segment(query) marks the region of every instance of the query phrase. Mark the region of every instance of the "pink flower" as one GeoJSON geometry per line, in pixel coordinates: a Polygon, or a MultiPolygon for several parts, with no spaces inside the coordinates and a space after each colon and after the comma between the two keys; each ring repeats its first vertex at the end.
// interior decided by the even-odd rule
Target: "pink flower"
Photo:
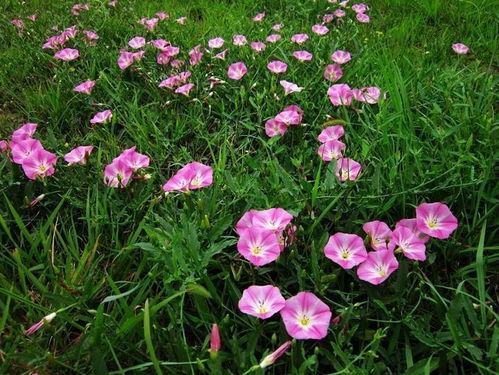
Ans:
{"type": "Polygon", "coordinates": [[[264,229],[257,227],[253,227],[241,232],[237,246],[238,252],[246,259],[254,265],[259,266],[265,265],[277,259],[281,251],[277,236],[272,230],[264,229]]]}
{"type": "Polygon", "coordinates": [[[68,161],[68,166],[74,164],[86,164],[87,159],[93,149],[93,146],[79,146],[72,150],[68,153],[64,155],[64,159],[67,163],[68,161]]]}
{"type": "Polygon", "coordinates": [[[283,80],[281,80],[280,83],[280,85],[284,88],[285,92],[285,96],[295,92],[301,92],[303,89],[303,87],[300,87],[294,83],[283,80]]]}
{"type": "Polygon", "coordinates": [[[333,13],[335,17],[341,18],[345,16],[346,14],[346,12],[345,11],[341,9],[338,9],[333,12],[333,13]]]}
{"type": "Polygon", "coordinates": [[[253,216],[252,221],[253,226],[277,232],[282,232],[291,221],[293,217],[290,213],[285,210],[281,208],[271,208],[271,209],[260,211],[256,211],[253,216]]]}
{"type": "Polygon", "coordinates": [[[325,161],[329,161],[342,158],[343,157],[342,152],[347,147],[344,143],[337,140],[330,140],[332,141],[327,141],[320,146],[317,151],[320,157],[325,161]]]}
{"type": "Polygon", "coordinates": [[[111,110],[105,110],[95,114],[93,118],[90,121],[91,124],[96,124],[100,123],[104,124],[109,122],[112,118],[112,114],[111,110]]]}
{"type": "Polygon", "coordinates": [[[225,60],[226,55],[228,50],[226,49],[221,52],[213,56],[213,59],[218,59],[225,60]]]}
{"type": "Polygon", "coordinates": [[[414,260],[424,261],[426,258],[425,249],[426,251],[425,245],[419,238],[416,233],[412,232],[408,227],[400,226],[392,232],[392,235],[389,247],[400,251],[408,258],[414,260]]]}
{"type": "Polygon", "coordinates": [[[350,61],[351,60],[351,56],[349,52],[341,50],[337,50],[331,55],[331,59],[336,63],[341,65],[346,63],[350,61]]]}
{"type": "MultiPolygon", "coordinates": [[[[77,27],[78,26],[74,25],[70,27],[65,29],[61,35],[62,36],[68,38],[74,38],[77,33],[77,27]]],[[[88,9],[89,8],[85,9],[88,10],[88,9]]],[[[88,8],[88,5],[87,6],[88,8]]]]}
{"type": "Polygon", "coordinates": [[[23,30],[25,25],[23,21],[19,19],[13,19],[11,22],[11,24],[17,28],[18,28],[20,36],[23,32],[23,30]]]}
{"type": "Polygon", "coordinates": [[[327,34],[329,31],[329,30],[326,26],[322,25],[313,25],[312,28],[312,32],[313,32],[318,35],[322,36],[327,34]]]}
{"type": "Polygon", "coordinates": [[[256,41],[258,42],[252,42],[250,45],[250,46],[253,50],[257,52],[261,52],[265,50],[266,46],[263,42],[256,41]]]}
{"type": "Polygon", "coordinates": [[[221,340],[219,330],[219,328],[217,324],[212,324],[212,328],[210,336],[210,353],[214,353],[218,352],[221,348],[221,340]]]}
{"type": "Polygon", "coordinates": [[[79,15],[81,10],[89,10],[89,4],[74,4],[71,9],[71,13],[76,16],[78,16],[79,15]]]}
{"type": "Polygon", "coordinates": [[[247,40],[245,36],[243,35],[234,35],[233,38],[233,45],[238,46],[243,46],[247,44],[247,40]]]}
{"type": "Polygon", "coordinates": [[[138,22],[143,25],[145,29],[150,30],[154,30],[157,26],[159,19],[157,18],[153,18],[149,19],[145,18],[143,18],[138,22]]]}
{"type": "Polygon", "coordinates": [[[176,22],[180,24],[185,24],[186,20],[187,22],[187,17],[183,16],[184,17],[180,17],[176,19],[176,22]]]}
{"type": "Polygon", "coordinates": [[[466,54],[469,52],[469,48],[464,44],[460,43],[454,43],[456,44],[452,44],[452,48],[456,54],[466,54]]]}
{"type": "Polygon", "coordinates": [[[146,42],[145,38],[138,36],[133,38],[128,42],[128,44],[129,46],[134,49],[138,49],[143,48],[146,42]]]}
{"type": "Polygon", "coordinates": [[[25,335],[29,336],[30,335],[31,335],[37,331],[41,328],[46,324],[51,322],[56,316],[56,313],[54,312],[46,316],[41,320],[32,326],[27,330],[25,331],[25,335]]]}
{"type": "Polygon", "coordinates": [[[276,350],[272,353],[264,358],[259,365],[260,368],[265,368],[271,365],[288,350],[292,345],[292,341],[288,341],[283,344],[276,350]]]}
{"type": "Polygon", "coordinates": [[[181,86],[177,88],[174,92],[178,94],[182,94],[183,95],[188,96],[190,92],[195,85],[194,83],[188,83],[186,84],[181,86]]]}
{"type": "Polygon", "coordinates": [[[296,339],[322,339],[327,335],[332,315],[329,307],[311,292],[301,292],[285,301],[285,306],[280,312],[282,318],[287,332],[290,336],[296,339]]]}
{"type": "Polygon", "coordinates": [[[348,180],[352,181],[356,180],[361,170],[361,165],[353,159],[346,158],[342,158],[338,160],[338,161],[335,173],[338,179],[343,182],[348,180]]]}
{"type": "Polygon", "coordinates": [[[365,102],[369,104],[376,104],[378,101],[381,94],[380,88],[376,87],[363,87],[365,88],[357,89],[353,89],[352,92],[354,99],[360,102],[365,102]]]}
{"type": "Polygon", "coordinates": [[[377,220],[375,221],[368,222],[363,225],[363,229],[368,235],[370,240],[370,244],[373,249],[377,251],[386,250],[394,250],[390,247],[388,245],[392,237],[392,231],[386,223],[377,220]]]}
{"type": "Polygon", "coordinates": [[[360,3],[359,4],[355,4],[351,6],[351,8],[354,12],[358,13],[362,13],[366,12],[369,8],[366,4],[360,3]]]}
{"type": "Polygon", "coordinates": [[[331,64],[326,66],[324,73],[324,78],[327,80],[334,82],[342,78],[343,74],[342,69],[341,71],[341,66],[337,64],[331,64]]]}
{"type": "Polygon", "coordinates": [[[145,168],[149,166],[150,160],[148,156],[136,152],[136,146],[125,150],[116,158],[112,161],[115,162],[118,160],[122,161],[130,168],[132,172],[136,172],[140,169],[145,168]]]}
{"type": "Polygon", "coordinates": [[[59,59],[65,61],[71,61],[79,57],[79,51],[76,49],[66,48],[62,50],[55,53],[54,56],[55,59],[59,59]]]}
{"type": "Polygon", "coordinates": [[[342,7],[346,7],[349,1],[350,0],[343,0],[345,1],[342,1],[338,4],[342,7]]]}
{"type": "Polygon", "coordinates": [[[350,105],[352,100],[353,95],[350,87],[346,84],[335,84],[328,89],[327,93],[331,102],[335,106],[350,105]]]}
{"type": "Polygon", "coordinates": [[[300,124],[302,120],[302,116],[298,111],[294,110],[285,110],[281,112],[275,117],[275,120],[283,123],[287,125],[287,126],[292,125],[298,125],[300,124]]]}
{"type": "Polygon", "coordinates": [[[146,52],[142,50],[140,51],[139,51],[132,53],[132,58],[133,56],[134,61],[140,61],[143,57],[145,53],[146,52]]]}
{"type": "Polygon", "coordinates": [[[268,319],[283,308],[285,304],[285,300],[281,294],[279,288],[269,285],[259,286],[253,285],[244,290],[241,298],[239,301],[238,306],[240,311],[246,314],[257,317],[261,319],[268,319]]]}
{"type": "Polygon", "coordinates": [[[275,43],[282,38],[282,36],[278,34],[272,34],[266,37],[266,41],[270,43],[275,43]]]}
{"type": "Polygon", "coordinates": [[[3,140],[0,140],[0,153],[3,153],[8,151],[9,147],[7,141],[3,140]]]}
{"type": "Polygon", "coordinates": [[[185,63],[183,60],[173,60],[170,62],[170,66],[174,68],[179,68],[186,64],[185,63]]]}
{"type": "Polygon", "coordinates": [[[333,125],[335,126],[330,126],[322,130],[317,139],[321,142],[324,143],[330,141],[337,140],[343,136],[344,134],[344,129],[342,125],[333,125]]]}
{"type": "Polygon", "coordinates": [[[343,233],[339,232],[331,236],[330,237],[324,249],[325,256],[339,265],[344,269],[350,269],[358,265],[367,259],[367,252],[363,242],[362,238],[354,234],[343,233]]]}
{"type": "Polygon", "coordinates": [[[225,42],[223,38],[217,37],[218,38],[210,39],[208,42],[208,46],[213,49],[220,48],[222,47],[225,42]]]}
{"type": "Polygon", "coordinates": [[[332,14],[325,14],[322,19],[324,21],[322,22],[328,23],[332,22],[334,19],[334,15],[332,14]]]}
{"type": "MultiPolygon", "coordinates": [[[[163,49],[163,53],[170,58],[171,58],[179,54],[180,50],[180,48],[175,46],[169,45],[163,49]]],[[[198,45],[197,50],[199,50],[199,46],[198,45]]],[[[195,48],[196,50],[196,47],[195,48]]]]}
{"type": "Polygon", "coordinates": [[[307,61],[311,61],[313,57],[313,56],[310,52],[302,50],[298,51],[294,51],[293,53],[293,56],[298,60],[302,62],[307,61]]]}
{"type": "Polygon", "coordinates": [[[281,30],[284,26],[283,24],[275,24],[272,26],[272,30],[277,31],[281,30]]]}
{"type": "Polygon", "coordinates": [[[107,3],[107,5],[111,7],[115,7],[117,5],[118,1],[119,0],[113,0],[107,3]]]}
{"type": "Polygon", "coordinates": [[[126,51],[121,51],[121,52],[118,58],[117,62],[120,69],[123,70],[127,68],[133,64],[135,60],[134,58],[134,54],[130,52],[126,51]]]}
{"type": "Polygon", "coordinates": [[[38,177],[43,178],[54,174],[55,170],[54,166],[56,163],[57,159],[56,155],[47,151],[42,148],[38,148],[25,159],[22,164],[23,171],[28,178],[34,180],[38,177]]]}
{"type": "Polygon", "coordinates": [[[177,75],[173,75],[168,78],[160,82],[159,87],[163,87],[172,88],[178,85],[181,81],[179,76],[177,75]]]}
{"type": "Polygon", "coordinates": [[[274,119],[270,119],[266,121],[265,126],[265,131],[267,136],[272,137],[279,135],[284,135],[287,130],[287,125],[274,119]]]}
{"type": "Polygon", "coordinates": [[[309,38],[310,37],[306,34],[296,34],[291,37],[291,41],[295,43],[300,45],[307,41],[309,38]]]}
{"type": "Polygon", "coordinates": [[[208,80],[210,83],[210,89],[211,89],[215,86],[226,82],[224,81],[223,81],[213,76],[212,76],[208,78],[208,80]]]}
{"type": "Polygon", "coordinates": [[[359,279],[366,281],[372,284],[377,285],[383,282],[397,269],[399,264],[392,251],[388,250],[382,250],[368,253],[367,259],[358,267],[357,272],[359,279]]]}
{"type": "Polygon", "coordinates": [[[201,46],[199,44],[189,51],[190,60],[190,64],[193,66],[197,65],[201,60],[203,56],[203,54],[200,50],[201,46]]]}
{"type": "Polygon", "coordinates": [[[123,158],[118,157],[114,159],[112,163],[106,166],[104,170],[104,183],[109,186],[115,188],[124,188],[128,183],[132,177],[133,171],[123,158]]]}
{"type": "Polygon", "coordinates": [[[281,61],[270,61],[272,62],[268,63],[267,67],[272,73],[276,74],[285,73],[287,69],[287,64],[281,61]]]}
{"type": "Polygon", "coordinates": [[[230,65],[228,69],[228,77],[231,79],[236,80],[240,80],[247,73],[247,69],[244,63],[242,62],[238,62],[230,65]]]}
{"type": "Polygon", "coordinates": [[[359,22],[364,23],[368,23],[370,22],[370,18],[367,14],[363,13],[357,13],[356,18],[359,22]]]}
{"type": "Polygon", "coordinates": [[[262,21],[265,16],[265,14],[263,11],[262,13],[258,13],[257,15],[252,18],[252,19],[254,22],[258,22],[262,21]]]}
{"type": "Polygon", "coordinates": [[[189,71],[183,71],[178,74],[179,81],[180,83],[184,83],[190,78],[191,74],[191,72],[189,71]]]}
{"type": "Polygon", "coordinates": [[[88,80],[80,84],[73,88],[73,92],[74,91],[82,93],[89,95],[91,92],[96,82],[92,80],[88,80]]]}
{"type": "Polygon", "coordinates": [[[28,139],[29,139],[33,136],[36,131],[37,127],[37,123],[26,123],[21,126],[21,127],[17,129],[12,133],[11,140],[13,143],[28,139]]]}
{"type": "Polygon", "coordinates": [[[85,35],[88,39],[92,41],[93,40],[97,40],[99,39],[99,35],[98,35],[94,32],[90,30],[83,30],[83,34],[85,34],[85,35]]]}
{"type": "Polygon", "coordinates": [[[395,230],[401,227],[405,227],[411,230],[418,238],[418,239],[424,243],[426,243],[430,240],[429,236],[421,232],[417,227],[417,220],[418,219],[415,218],[411,219],[403,219],[397,222],[395,226],[395,230]]]}
{"type": "Polygon", "coordinates": [[[35,21],[38,17],[38,15],[36,14],[30,14],[32,15],[28,15],[26,18],[32,21],[35,21]]]}
{"type": "Polygon", "coordinates": [[[10,145],[12,161],[17,164],[24,164],[25,161],[32,157],[35,152],[39,150],[43,150],[41,143],[35,139],[30,138],[22,140],[16,141],[11,141],[10,145]]]}
{"type": "Polygon", "coordinates": [[[453,215],[448,206],[442,203],[434,202],[436,203],[423,203],[416,208],[417,229],[431,237],[442,239],[448,238],[458,225],[458,219],[453,215]]]}
{"type": "Polygon", "coordinates": [[[169,18],[170,17],[168,13],[161,12],[158,12],[154,14],[161,20],[164,20],[169,18]]]}
{"type": "Polygon", "coordinates": [[[197,162],[192,162],[187,164],[182,168],[163,186],[163,190],[167,192],[172,191],[185,191],[199,189],[213,184],[213,171],[211,167],[197,162]]]}
{"type": "Polygon", "coordinates": [[[163,50],[172,43],[169,42],[169,41],[162,39],[158,39],[154,40],[151,40],[150,42],[154,47],[158,49],[163,50]]]}

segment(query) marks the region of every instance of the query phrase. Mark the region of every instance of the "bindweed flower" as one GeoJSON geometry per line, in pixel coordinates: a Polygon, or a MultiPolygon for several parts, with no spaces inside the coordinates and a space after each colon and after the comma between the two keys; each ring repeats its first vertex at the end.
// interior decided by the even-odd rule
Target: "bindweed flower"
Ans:
{"type": "Polygon", "coordinates": [[[322,19],[324,23],[331,23],[334,19],[334,14],[325,14],[322,19]]]}
{"type": "Polygon", "coordinates": [[[225,60],[226,56],[226,55],[228,51],[227,49],[226,49],[213,56],[213,59],[218,59],[225,60]]]}
{"type": "Polygon", "coordinates": [[[154,39],[156,40],[151,40],[150,43],[152,46],[163,51],[167,46],[171,45],[172,44],[168,41],[164,39],[154,39]]]}
{"type": "Polygon", "coordinates": [[[369,252],[367,258],[357,269],[357,274],[359,278],[372,284],[377,285],[383,282],[398,268],[399,264],[392,251],[388,250],[369,252]]]}
{"type": "Polygon", "coordinates": [[[200,49],[201,47],[202,46],[198,45],[189,51],[190,63],[190,65],[194,66],[198,64],[201,60],[203,56],[203,54],[200,49]]]}
{"type": "Polygon", "coordinates": [[[53,57],[56,59],[59,59],[65,61],[71,61],[78,58],[79,56],[79,51],[76,49],[66,48],[62,50],[55,53],[53,57]]]}
{"type": "Polygon", "coordinates": [[[252,18],[252,19],[254,22],[258,22],[262,21],[265,16],[265,14],[263,11],[262,13],[258,13],[257,15],[252,18]]]}
{"type": "Polygon", "coordinates": [[[33,136],[36,131],[38,125],[35,123],[25,123],[19,128],[15,130],[12,134],[11,139],[11,143],[14,143],[29,139],[33,136]]]}
{"type": "Polygon", "coordinates": [[[360,102],[365,102],[369,104],[376,104],[381,96],[381,92],[379,88],[377,87],[363,87],[365,88],[357,89],[352,89],[352,92],[354,99],[360,102]]]}
{"type": "Polygon", "coordinates": [[[34,180],[38,178],[44,178],[53,175],[55,171],[54,167],[56,163],[57,159],[56,155],[43,149],[44,148],[38,148],[25,159],[22,164],[22,167],[25,174],[29,179],[34,180]]]}
{"type": "Polygon", "coordinates": [[[192,162],[187,164],[182,168],[163,186],[163,190],[167,192],[172,191],[180,191],[182,192],[199,189],[213,184],[213,171],[211,167],[197,162],[192,162]]]}
{"type": "Polygon", "coordinates": [[[306,42],[309,38],[310,37],[306,34],[296,34],[291,37],[291,41],[299,45],[300,45],[306,42]]]}
{"type": "Polygon", "coordinates": [[[88,80],[80,84],[73,88],[73,91],[83,93],[89,95],[93,89],[93,86],[94,88],[96,82],[92,80],[88,80]]]}
{"type": "Polygon", "coordinates": [[[173,60],[170,62],[170,66],[174,68],[179,68],[185,65],[185,61],[176,59],[177,60],[173,60]]]}
{"type": "Polygon", "coordinates": [[[285,304],[285,300],[281,294],[279,288],[271,285],[258,286],[254,285],[249,287],[243,291],[243,295],[239,301],[238,306],[240,311],[246,314],[257,317],[261,319],[265,319],[269,318],[282,309],[285,304]]]}
{"type": "Polygon", "coordinates": [[[134,58],[134,54],[130,52],[126,51],[121,51],[117,61],[118,65],[121,70],[123,70],[127,68],[133,64],[135,60],[134,58]]]}
{"type": "Polygon", "coordinates": [[[54,312],[44,317],[38,322],[25,331],[25,335],[28,336],[33,334],[41,328],[46,324],[50,323],[56,316],[57,314],[54,312]]]}
{"type": "Polygon", "coordinates": [[[160,82],[158,86],[161,87],[173,88],[181,83],[180,77],[177,75],[173,75],[168,78],[160,82]]]}
{"type": "Polygon", "coordinates": [[[247,72],[247,68],[243,62],[238,62],[230,65],[228,69],[228,73],[227,73],[229,78],[235,80],[239,80],[244,77],[244,76],[247,72]]]}
{"type": "Polygon", "coordinates": [[[300,87],[294,83],[283,80],[281,80],[280,83],[280,85],[284,88],[285,92],[285,96],[295,92],[301,92],[303,89],[303,87],[300,87]]]}
{"type": "Polygon", "coordinates": [[[283,37],[279,34],[272,34],[266,37],[266,41],[270,43],[275,43],[283,37]]]}
{"type": "Polygon", "coordinates": [[[329,30],[326,26],[322,25],[313,25],[312,28],[312,32],[320,36],[326,35],[329,31],[329,30]]]}
{"type": "Polygon", "coordinates": [[[370,242],[370,246],[376,251],[387,250],[393,250],[393,247],[390,247],[389,244],[392,237],[392,232],[388,225],[381,221],[376,220],[374,221],[364,223],[362,227],[364,231],[369,237],[370,242]]]}
{"type": "Polygon", "coordinates": [[[469,47],[462,43],[454,43],[456,44],[452,44],[452,48],[456,54],[467,54],[469,51],[469,47]]]}
{"type": "Polygon", "coordinates": [[[44,199],[46,195],[44,194],[42,194],[38,196],[33,200],[27,204],[27,207],[33,207],[35,206],[44,199]]]}
{"type": "Polygon", "coordinates": [[[265,368],[271,365],[288,350],[292,345],[292,341],[288,341],[283,344],[276,350],[272,353],[264,358],[259,365],[260,368],[265,368]]]}
{"type": "Polygon", "coordinates": [[[325,141],[320,147],[319,147],[317,151],[322,160],[325,161],[337,160],[343,157],[342,152],[345,150],[346,146],[343,142],[337,140],[325,141]]]}
{"type": "Polygon", "coordinates": [[[339,232],[331,236],[330,237],[324,249],[325,256],[342,267],[344,269],[350,269],[358,265],[367,259],[367,252],[363,242],[362,238],[354,234],[343,233],[339,232]]]}
{"type": "Polygon", "coordinates": [[[233,45],[238,46],[243,46],[247,44],[247,40],[245,36],[243,35],[234,35],[232,41],[233,45]]]}
{"type": "Polygon", "coordinates": [[[171,16],[167,13],[162,12],[159,12],[155,13],[155,17],[156,15],[160,20],[164,20],[169,18],[171,16]]]}
{"type": "Polygon", "coordinates": [[[68,161],[68,166],[75,164],[86,164],[87,159],[90,154],[93,150],[93,146],[79,146],[72,150],[68,153],[64,155],[64,159],[67,163],[68,161]]]}
{"type": "Polygon", "coordinates": [[[348,158],[342,158],[338,160],[336,169],[335,174],[339,180],[343,182],[348,180],[352,181],[356,180],[361,170],[361,164],[356,161],[352,159],[348,158]]]}
{"type": "Polygon", "coordinates": [[[8,143],[8,142],[4,140],[0,140],[0,153],[2,153],[7,152],[9,148],[8,143]]]}
{"type": "Polygon", "coordinates": [[[298,125],[301,123],[302,119],[302,114],[296,110],[292,109],[290,110],[286,109],[281,112],[275,117],[275,120],[283,123],[287,125],[287,126],[292,125],[298,125]]]}
{"type": "Polygon", "coordinates": [[[251,42],[250,46],[251,48],[252,49],[257,52],[261,52],[265,50],[266,46],[265,43],[257,41],[255,42],[251,42]]]}
{"type": "Polygon", "coordinates": [[[188,96],[191,90],[194,88],[195,84],[193,83],[188,83],[179,87],[174,91],[175,93],[183,95],[188,96]]]}
{"type": "Polygon", "coordinates": [[[225,40],[219,37],[216,38],[212,39],[211,38],[208,42],[208,46],[213,49],[221,48],[225,42],[225,40]]]}
{"type": "Polygon", "coordinates": [[[215,322],[212,326],[210,337],[210,356],[212,360],[215,360],[221,348],[221,340],[218,326],[215,322]]]}
{"type": "Polygon", "coordinates": [[[344,17],[346,14],[346,12],[345,11],[341,9],[338,9],[333,12],[333,13],[335,17],[340,18],[344,17]]]}
{"type": "Polygon", "coordinates": [[[366,4],[360,3],[359,4],[355,4],[351,6],[351,8],[354,12],[359,13],[365,13],[369,8],[366,4]]]}
{"type": "Polygon", "coordinates": [[[390,242],[389,248],[395,249],[400,251],[408,258],[414,260],[422,261],[426,260],[425,248],[425,244],[421,241],[417,235],[408,228],[403,226],[400,226],[392,232],[392,236],[390,242]]]}
{"type": "Polygon", "coordinates": [[[345,0],[343,1],[342,1],[338,4],[342,7],[346,7],[348,5],[349,1],[350,0],[345,0]]]}
{"type": "Polygon", "coordinates": [[[400,227],[405,227],[411,230],[423,243],[427,243],[430,239],[430,237],[426,234],[422,233],[417,227],[417,220],[418,219],[415,218],[411,219],[403,219],[397,222],[395,226],[396,230],[400,227]]]}
{"type": "Polygon", "coordinates": [[[279,135],[284,135],[287,130],[287,125],[274,119],[270,119],[266,121],[265,126],[265,131],[267,136],[272,137],[279,135]]]}
{"type": "Polygon", "coordinates": [[[29,138],[17,141],[10,141],[11,157],[13,162],[21,165],[37,151],[40,150],[44,150],[39,140],[29,138]]]}
{"type": "Polygon", "coordinates": [[[326,66],[324,73],[324,77],[325,79],[333,82],[337,81],[342,78],[343,74],[343,70],[342,72],[341,67],[339,64],[330,64],[326,66]]]}
{"type": "Polygon", "coordinates": [[[277,31],[281,30],[284,26],[283,24],[275,24],[272,26],[272,30],[277,31]]]}
{"type": "Polygon", "coordinates": [[[343,136],[344,134],[344,129],[342,125],[333,125],[335,126],[330,126],[322,130],[317,139],[321,142],[324,143],[330,141],[337,140],[343,136]]]}
{"type": "Polygon", "coordinates": [[[186,20],[187,22],[187,17],[183,16],[184,17],[180,17],[176,19],[176,22],[180,24],[185,24],[186,20]]]}
{"type": "Polygon", "coordinates": [[[442,203],[436,202],[434,203],[423,203],[416,208],[416,213],[417,229],[423,233],[435,238],[444,239],[448,238],[457,227],[458,225],[458,219],[453,215],[448,206],[442,203]]]}
{"type": "Polygon", "coordinates": [[[99,35],[94,32],[90,30],[83,30],[83,34],[86,36],[89,41],[94,41],[99,39],[100,38],[99,35]]]}
{"type": "Polygon", "coordinates": [[[135,172],[142,168],[145,168],[149,166],[150,160],[148,156],[136,152],[136,146],[134,146],[125,150],[116,158],[112,161],[114,162],[118,160],[122,160],[133,172],[135,172]]]}
{"type": "Polygon", "coordinates": [[[286,300],[284,308],[280,312],[282,318],[287,332],[290,336],[296,339],[323,339],[327,334],[332,314],[328,306],[312,293],[308,292],[301,292],[296,295],[286,300]]]}
{"type": "Polygon", "coordinates": [[[252,227],[241,232],[237,246],[238,252],[247,260],[256,266],[262,266],[272,262],[278,258],[281,252],[277,237],[274,231],[257,227],[252,227]]]}
{"type": "Polygon", "coordinates": [[[302,62],[309,61],[311,61],[313,57],[312,53],[311,53],[307,51],[301,50],[299,51],[294,51],[293,53],[293,57],[302,62]]]}
{"type": "Polygon", "coordinates": [[[134,49],[139,49],[145,46],[146,42],[145,38],[138,36],[133,38],[128,42],[128,44],[129,46],[134,49]]]}
{"type": "Polygon", "coordinates": [[[331,102],[335,106],[343,106],[341,105],[350,106],[353,96],[352,90],[350,88],[347,84],[335,84],[328,89],[327,93],[331,102]]]}
{"type": "Polygon", "coordinates": [[[359,22],[364,23],[368,23],[370,22],[370,18],[367,14],[363,13],[357,13],[356,18],[359,22]]]}
{"type": "Polygon", "coordinates": [[[287,69],[287,64],[281,61],[270,61],[272,62],[268,63],[267,67],[272,73],[277,74],[285,73],[287,69]]]}
{"type": "Polygon", "coordinates": [[[331,55],[331,59],[336,63],[341,65],[346,63],[350,61],[351,60],[351,56],[349,52],[341,50],[337,50],[331,55]]]}
{"type": "Polygon", "coordinates": [[[89,121],[92,125],[97,124],[105,124],[111,121],[113,115],[112,114],[111,110],[105,110],[95,114],[93,118],[89,121]]]}
{"type": "Polygon", "coordinates": [[[157,26],[159,19],[160,18],[154,18],[146,19],[148,18],[143,18],[138,22],[143,25],[146,30],[154,30],[157,26]]]}
{"type": "Polygon", "coordinates": [[[115,188],[124,188],[129,182],[132,176],[133,171],[123,159],[117,158],[110,164],[105,167],[104,172],[104,183],[109,186],[115,188]]]}

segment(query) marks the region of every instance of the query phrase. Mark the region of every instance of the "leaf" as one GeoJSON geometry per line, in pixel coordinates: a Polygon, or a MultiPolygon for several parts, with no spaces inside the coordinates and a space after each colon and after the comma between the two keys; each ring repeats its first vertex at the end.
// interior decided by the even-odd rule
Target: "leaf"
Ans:
{"type": "Polygon", "coordinates": [[[101,303],[105,303],[114,301],[121,298],[129,295],[133,293],[140,285],[138,285],[133,288],[125,292],[118,295],[114,295],[106,297],[101,303]]]}

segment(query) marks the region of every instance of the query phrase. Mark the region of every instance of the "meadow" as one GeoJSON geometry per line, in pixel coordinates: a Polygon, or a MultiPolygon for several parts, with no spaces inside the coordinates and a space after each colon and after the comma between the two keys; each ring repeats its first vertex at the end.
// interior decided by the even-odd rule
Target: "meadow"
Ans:
{"type": "Polygon", "coordinates": [[[76,2],[39,0],[2,0],[0,10],[0,374],[496,374],[499,368],[498,284],[499,268],[497,83],[497,2],[493,0],[370,0],[365,7],[325,0],[132,0],[76,2]],[[433,207],[446,214],[444,225],[431,215],[433,207]],[[341,249],[347,239],[354,241],[350,252],[341,249]],[[469,50],[452,50],[455,43],[463,43],[469,50]],[[283,344],[279,355],[267,357],[283,344]]]}

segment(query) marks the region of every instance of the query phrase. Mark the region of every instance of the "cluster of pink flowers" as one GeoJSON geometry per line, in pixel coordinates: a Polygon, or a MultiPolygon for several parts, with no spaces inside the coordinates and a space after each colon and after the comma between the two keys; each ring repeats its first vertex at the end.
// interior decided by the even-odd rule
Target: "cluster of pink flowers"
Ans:
{"type": "Polygon", "coordinates": [[[370,247],[375,251],[367,252],[364,242],[358,235],[338,232],[330,237],[324,249],[325,256],[330,259],[344,269],[350,269],[358,265],[357,275],[360,279],[375,285],[382,283],[397,269],[399,264],[395,256],[396,253],[402,253],[407,259],[422,261],[426,260],[426,244],[431,237],[441,239],[447,239],[458,226],[458,221],[445,204],[436,202],[437,203],[423,203],[416,208],[416,218],[410,219],[404,219],[397,222],[393,231],[386,223],[379,221],[366,222],[362,227],[369,239],[370,247]]]}
{"type": "MultiPolygon", "coordinates": [[[[18,29],[18,34],[23,36],[25,25],[24,21],[21,19],[12,19],[11,22],[12,25],[18,29]]],[[[27,19],[34,22],[38,17],[38,14],[34,13],[36,14],[33,14],[26,16],[26,20],[27,19]]]]}
{"type": "Polygon", "coordinates": [[[8,152],[13,163],[20,164],[27,178],[34,180],[37,179],[42,179],[55,173],[55,166],[57,159],[56,155],[44,149],[40,141],[36,139],[32,138],[37,128],[37,124],[33,123],[26,123],[12,133],[10,142],[4,141],[0,141],[0,152],[8,152]]]}
{"type": "MultiPolygon", "coordinates": [[[[134,174],[141,169],[149,166],[150,159],[145,155],[136,152],[136,146],[125,150],[117,157],[113,159],[112,163],[106,166],[104,170],[104,183],[110,187],[119,188],[125,187],[130,181],[134,174]]],[[[141,176],[137,176],[138,179],[147,179],[149,175],[143,175],[141,176]]]]}
{"type": "Polygon", "coordinates": [[[252,210],[245,213],[236,225],[236,231],[240,237],[237,246],[238,252],[246,259],[256,266],[263,266],[277,259],[282,251],[289,245],[293,238],[296,227],[290,225],[293,216],[288,212],[281,208],[272,208],[264,211],[252,210]]]}
{"type": "MultiPolygon", "coordinates": [[[[272,137],[285,134],[289,126],[296,126],[302,124],[303,115],[303,111],[298,105],[292,105],[285,108],[278,114],[272,119],[267,120],[265,124],[265,131],[268,137],[272,137]]],[[[285,82],[288,84],[290,82],[285,82]]]]}
{"type": "Polygon", "coordinates": [[[73,5],[71,9],[71,13],[76,16],[79,16],[81,11],[87,11],[90,9],[90,5],[88,3],[86,4],[77,4],[73,5]]]}

